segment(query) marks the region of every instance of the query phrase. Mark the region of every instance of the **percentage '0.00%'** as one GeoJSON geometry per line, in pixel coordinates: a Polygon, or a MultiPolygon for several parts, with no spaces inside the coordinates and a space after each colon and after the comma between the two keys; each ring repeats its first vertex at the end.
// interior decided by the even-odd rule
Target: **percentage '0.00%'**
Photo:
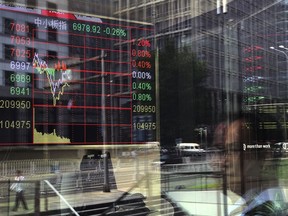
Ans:
{"type": "Polygon", "coordinates": [[[139,79],[148,79],[148,80],[152,79],[152,76],[150,72],[135,71],[133,71],[132,74],[132,78],[139,79]]]}

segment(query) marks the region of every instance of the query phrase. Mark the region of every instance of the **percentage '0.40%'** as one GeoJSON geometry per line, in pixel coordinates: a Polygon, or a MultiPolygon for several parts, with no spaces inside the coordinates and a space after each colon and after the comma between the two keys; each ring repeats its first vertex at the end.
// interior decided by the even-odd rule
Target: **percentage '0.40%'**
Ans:
{"type": "Polygon", "coordinates": [[[135,67],[145,69],[151,69],[152,67],[151,62],[147,61],[140,61],[132,60],[132,66],[135,67]]]}
{"type": "Polygon", "coordinates": [[[138,82],[133,82],[132,84],[132,88],[135,90],[152,90],[152,86],[151,83],[147,82],[143,82],[137,83],[138,82]]]}

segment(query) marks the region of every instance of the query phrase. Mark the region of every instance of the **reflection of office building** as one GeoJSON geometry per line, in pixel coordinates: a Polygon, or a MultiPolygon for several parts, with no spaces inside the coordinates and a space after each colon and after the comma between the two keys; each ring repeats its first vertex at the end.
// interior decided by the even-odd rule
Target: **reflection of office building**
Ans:
{"type": "Polygon", "coordinates": [[[288,99],[288,87],[287,85],[288,77],[287,73],[288,69],[288,45],[286,37],[287,37],[287,15],[288,5],[286,1],[282,1],[277,7],[277,11],[278,15],[276,19],[276,21],[277,31],[273,33],[273,37],[275,38],[275,42],[270,44],[270,46],[275,48],[270,50],[277,56],[276,62],[279,86],[278,85],[279,96],[284,99],[288,99]]]}
{"type": "Polygon", "coordinates": [[[87,1],[69,0],[68,7],[69,11],[72,12],[79,13],[83,13],[84,10],[86,14],[89,14],[102,17],[102,18],[107,17],[111,17],[113,6],[111,2],[111,0],[103,1],[101,0],[87,1]]]}
{"type": "MultiPolygon", "coordinates": [[[[213,122],[217,122],[228,113],[236,113],[242,110],[250,110],[252,105],[269,103],[287,98],[283,93],[287,87],[283,84],[283,80],[280,75],[277,68],[275,59],[276,55],[268,48],[279,39],[279,33],[277,38],[274,32],[280,32],[284,33],[281,27],[275,25],[279,16],[276,12],[279,6],[276,1],[265,0],[260,2],[247,2],[238,0],[228,1],[227,8],[227,13],[222,13],[222,7],[218,11],[216,1],[211,2],[198,0],[199,1],[148,1],[143,1],[138,2],[130,1],[115,1],[116,10],[114,14],[117,16],[127,18],[138,18],[143,17],[144,20],[151,20],[155,25],[157,42],[160,48],[164,46],[166,38],[173,38],[178,48],[188,46],[191,51],[196,53],[199,60],[203,61],[208,68],[209,74],[206,84],[207,89],[211,90],[209,97],[211,101],[212,115],[213,122]]],[[[284,56],[280,57],[284,60],[284,56]]]]}
{"type": "MultiPolygon", "coordinates": [[[[7,112],[2,112],[1,118],[6,124],[7,131],[3,131],[3,140],[8,140],[19,143],[32,142],[33,127],[34,122],[30,121],[23,121],[33,116],[32,102],[41,99],[33,94],[32,89],[37,91],[46,88],[46,84],[42,81],[39,74],[34,73],[32,61],[36,53],[47,62],[56,61],[59,56],[67,56],[69,50],[64,47],[60,50],[57,44],[68,44],[68,36],[58,34],[65,26],[55,25],[53,17],[46,19],[41,18],[41,11],[36,9],[37,1],[28,1],[21,7],[17,7],[13,5],[13,1],[8,4],[1,4],[1,23],[3,36],[1,42],[1,72],[0,70],[2,80],[1,87],[2,96],[7,106],[7,112]],[[17,125],[22,121],[25,125],[17,125]],[[28,9],[25,8],[27,2],[28,9]],[[19,12],[16,17],[15,12],[19,12]],[[15,127],[20,129],[13,130],[15,127]],[[50,43],[52,45],[46,46],[50,43]],[[35,47],[37,43],[37,49],[35,47]]],[[[41,7],[48,7],[57,10],[57,6],[55,2],[51,2],[41,1],[41,7]]],[[[22,3],[20,1],[16,3],[22,3]]],[[[54,119],[58,121],[59,119],[54,119]]]]}

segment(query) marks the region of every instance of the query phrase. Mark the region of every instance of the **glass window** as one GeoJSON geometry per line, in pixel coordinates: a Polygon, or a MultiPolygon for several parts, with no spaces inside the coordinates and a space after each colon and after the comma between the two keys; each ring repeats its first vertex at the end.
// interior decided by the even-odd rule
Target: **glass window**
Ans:
{"type": "Polygon", "coordinates": [[[16,55],[16,51],[15,46],[11,45],[4,44],[3,47],[4,59],[8,59],[7,60],[11,59],[15,59],[17,57],[16,55]]]}
{"type": "Polygon", "coordinates": [[[15,32],[15,28],[16,28],[14,20],[9,18],[3,18],[4,22],[3,29],[4,27],[4,33],[7,34],[13,34],[15,32]]]}
{"type": "Polygon", "coordinates": [[[26,32],[28,38],[37,38],[38,36],[37,25],[33,23],[27,22],[26,24],[28,27],[29,31],[26,32]]]}
{"type": "Polygon", "coordinates": [[[52,2],[47,2],[47,9],[53,10],[57,10],[57,4],[56,4],[52,2]]]}
{"type": "Polygon", "coordinates": [[[15,6],[16,2],[16,0],[5,0],[2,2],[6,5],[13,6],[11,7],[15,6]]]}
{"type": "Polygon", "coordinates": [[[47,27],[48,41],[52,41],[56,42],[57,40],[57,29],[55,29],[51,27],[47,27]]]}
{"type": "Polygon", "coordinates": [[[52,0],[46,1],[20,0],[16,1],[3,1],[0,5],[1,42],[0,69],[0,154],[1,162],[0,177],[1,211],[5,215],[28,215],[72,214],[77,215],[90,214],[109,215],[220,215],[287,215],[287,171],[288,70],[287,17],[288,1],[264,0],[259,1],[243,0],[224,1],[220,0],[136,0],[52,0]]]}
{"type": "Polygon", "coordinates": [[[33,8],[37,7],[37,1],[35,0],[26,0],[26,4],[28,8],[33,8]]]}
{"type": "Polygon", "coordinates": [[[26,48],[26,61],[28,62],[32,62],[33,61],[33,57],[35,54],[35,50],[33,48],[27,47],[26,48]]]}
{"type": "Polygon", "coordinates": [[[12,71],[4,71],[5,77],[5,86],[15,86],[15,82],[14,82],[13,78],[15,75],[16,74],[12,71]]]}
{"type": "Polygon", "coordinates": [[[57,58],[57,52],[55,51],[48,50],[47,53],[47,58],[45,59],[50,60],[56,60],[57,58]]]}

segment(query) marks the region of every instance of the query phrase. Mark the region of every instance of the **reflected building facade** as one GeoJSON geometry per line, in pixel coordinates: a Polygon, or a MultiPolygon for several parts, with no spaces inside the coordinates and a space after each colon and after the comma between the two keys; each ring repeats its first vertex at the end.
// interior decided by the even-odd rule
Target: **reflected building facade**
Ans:
{"type": "Polygon", "coordinates": [[[188,47],[207,68],[208,72],[205,87],[208,91],[207,96],[210,102],[211,112],[207,113],[212,121],[201,123],[211,128],[220,121],[227,118],[233,118],[231,114],[258,112],[263,114],[272,113],[275,119],[280,119],[281,123],[276,123],[276,120],[262,120],[259,124],[259,129],[271,134],[271,141],[278,140],[276,131],[283,130],[285,123],[282,106],[276,108],[266,104],[286,102],[287,96],[287,88],[285,71],[287,59],[285,55],[270,49],[271,46],[280,46],[281,36],[285,38],[286,29],[283,23],[285,19],[285,3],[277,1],[227,1],[227,12],[223,13],[222,1],[192,1],[188,0],[176,1],[143,1],[114,1],[116,16],[130,19],[134,18],[152,21],[155,26],[155,35],[159,49],[163,49],[168,37],[173,40],[177,48],[188,47]]]}
{"type": "MultiPolygon", "coordinates": [[[[104,173],[106,150],[111,150],[109,168],[113,180],[122,191],[135,191],[148,198],[146,203],[152,211],[166,211],[170,213],[177,209],[169,202],[175,202],[182,211],[181,200],[165,200],[163,194],[177,192],[180,198],[184,198],[183,191],[190,195],[185,202],[192,211],[206,212],[202,205],[207,204],[206,195],[215,203],[209,204],[222,213],[222,207],[227,205],[225,198],[229,190],[243,196],[249,189],[263,189],[286,184],[287,175],[285,170],[277,174],[278,165],[285,166],[287,153],[272,149],[275,142],[287,141],[288,57],[287,30],[288,0],[227,0],[79,0],[55,1],[18,0],[0,2],[0,22],[1,30],[0,53],[0,109],[5,110],[0,114],[1,156],[5,165],[0,171],[5,176],[11,177],[11,172],[20,167],[28,175],[34,175],[39,179],[43,174],[55,177],[65,186],[70,186],[72,196],[77,193],[74,188],[82,183],[98,192],[104,178],[108,172],[104,173]],[[175,139],[185,142],[200,142],[202,151],[184,157],[171,150],[159,151],[159,140],[162,147],[175,146],[175,139]],[[177,58],[162,58],[171,40],[177,58]],[[181,65],[186,59],[186,53],[194,65],[181,65]],[[204,196],[203,203],[189,198],[204,196]],[[195,76],[200,74],[205,78],[203,83],[195,76]],[[63,181],[59,177],[59,170],[63,171],[63,181]],[[160,90],[160,108],[157,102],[160,90]],[[25,123],[20,128],[19,119],[25,123]],[[112,28],[116,32],[116,36],[111,34],[112,28]],[[152,203],[156,198],[158,207],[152,203]]],[[[8,193],[6,186],[0,192],[8,193]]]]}

